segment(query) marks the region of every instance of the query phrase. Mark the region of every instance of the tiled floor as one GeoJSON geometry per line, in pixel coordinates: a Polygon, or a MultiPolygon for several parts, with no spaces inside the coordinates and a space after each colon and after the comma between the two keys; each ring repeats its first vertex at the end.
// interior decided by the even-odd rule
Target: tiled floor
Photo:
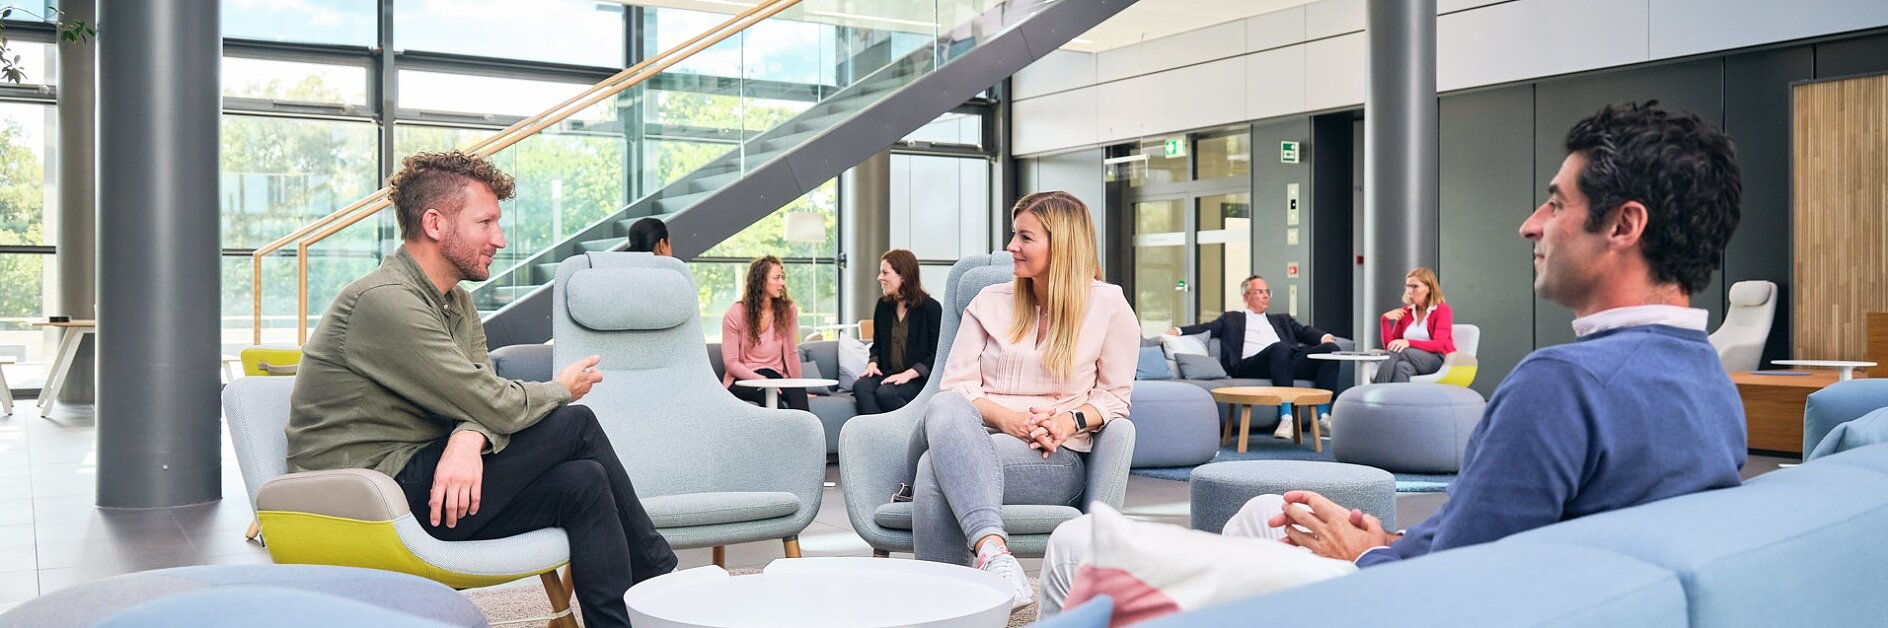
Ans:
{"type": "MultiPolygon", "coordinates": [[[[95,423],[86,417],[42,419],[31,400],[22,400],[11,417],[0,417],[0,612],[40,594],[83,582],[137,571],[186,565],[269,563],[264,548],[241,537],[251,517],[246,495],[226,434],[224,447],[223,500],[215,503],[160,510],[108,510],[95,508],[95,423]]],[[[800,537],[803,553],[810,556],[869,556],[871,550],[852,530],[839,489],[827,488],[817,520],[800,537]]],[[[1138,518],[1187,525],[1188,518],[1186,483],[1131,476],[1124,511],[1138,518]]],[[[760,567],[783,555],[778,541],[728,547],[729,568],[760,567]]],[[[1423,519],[1443,504],[1443,494],[1399,495],[1398,521],[1413,523],[1423,519]]],[[[1744,473],[1747,477],[1772,470],[1793,459],[1753,456],[1744,473]]],[[[709,548],[679,551],[684,569],[711,563],[709,548]]],[[[1033,575],[1040,561],[1026,559],[1024,563],[1033,575]]],[[[828,465],[829,479],[836,479],[837,467],[828,465]]]]}

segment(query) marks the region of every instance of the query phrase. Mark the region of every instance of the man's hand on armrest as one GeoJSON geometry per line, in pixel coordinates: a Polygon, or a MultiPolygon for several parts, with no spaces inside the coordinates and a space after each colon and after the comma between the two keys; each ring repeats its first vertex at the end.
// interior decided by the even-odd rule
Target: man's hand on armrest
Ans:
{"type": "Polygon", "coordinates": [[[602,381],[603,377],[594,367],[600,362],[600,356],[593,355],[577,361],[565,367],[553,381],[563,384],[570,392],[570,401],[575,402],[587,394],[593,385],[602,381]]]}
{"type": "Polygon", "coordinates": [[[477,514],[482,490],[482,462],[481,453],[487,443],[485,436],[474,430],[460,430],[451,436],[437,466],[429,500],[431,526],[440,526],[443,514],[446,528],[455,527],[460,518],[477,514]]]}

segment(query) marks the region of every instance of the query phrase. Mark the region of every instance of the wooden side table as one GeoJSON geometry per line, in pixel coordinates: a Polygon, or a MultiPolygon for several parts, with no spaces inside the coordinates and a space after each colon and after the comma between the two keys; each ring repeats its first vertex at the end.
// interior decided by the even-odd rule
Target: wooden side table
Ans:
{"type": "Polygon", "coordinates": [[[1747,425],[1747,445],[1749,449],[1801,454],[1804,431],[1804,416],[1807,396],[1839,381],[1839,373],[1824,370],[1808,372],[1802,375],[1779,375],[1748,372],[1733,372],[1728,375],[1737,389],[1744,408],[1747,425]]]}
{"type": "MultiPolygon", "coordinates": [[[[1210,391],[1215,401],[1229,405],[1226,420],[1222,430],[1222,444],[1229,442],[1235,410],[1239,415],[1239,437],[1237,451],[1244,454],[1248,448],[1252,406],[1278,406],[1291,403],[1295,409],[1293,420],[1299,419],[1297,412],[1309,410],[1314,451],[1322,453],[1320,428],[1316,414],[1316,405],[1332,402],[1332,391],[1320,389],[1289,387],[1226,387],[1210,391]]],[[[1293,429],[1294,443],[1302,443],[1303,430],[1293,429]]]]}

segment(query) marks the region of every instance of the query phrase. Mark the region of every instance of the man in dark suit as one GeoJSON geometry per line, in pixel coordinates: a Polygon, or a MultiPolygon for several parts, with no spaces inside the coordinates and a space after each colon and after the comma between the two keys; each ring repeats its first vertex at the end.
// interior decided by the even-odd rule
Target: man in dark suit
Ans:
{"type": "MultiPolygon", "coordinates": [[[[1291,387],[1298,378],[1312,379],[1316,388],[1335,391],[1341,362],[1307,358],[1310,354],[1338,351],[1335,337],[1312,326],[1300,323],[1288,314],[1267,314],[1271,297],[1269,286],[1261,276],[1253,275],[1240,283],[1246,310],[1225,312],[1219,318],[1207,323],[1170,329],[1170,335],[1190,335],[1209,331],[1221,342],[1220,361],[1229,375],[1240,378],[1270,379],[1274,386],[1291,387]]],[[[1289,438],[1291,421],[1286,421],[1279,431],[1289,438]]]]}

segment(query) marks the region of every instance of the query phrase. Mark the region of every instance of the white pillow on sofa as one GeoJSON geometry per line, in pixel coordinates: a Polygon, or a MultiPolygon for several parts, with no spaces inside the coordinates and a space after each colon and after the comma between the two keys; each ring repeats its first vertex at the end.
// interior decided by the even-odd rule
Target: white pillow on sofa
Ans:
{"type": "Polygon", "coordinates": [[[838,390],[849,392],[860,375],[870,362],[870,351],[868,345],[855,338],[849,333],[841,332],[837,340],[837,356],[839,372],[836,378],[839,383],[838,390]]]}
{"type": "Polygon", "coordinates": [[[1160,336],[1160,342],[1167,359],[1170,372],[1179,377],[1184,377],[1175,357],[1182,354],[1205,355],[1211,355],[1205,343],[1209,338],[1209,333],[1204,332],[1196,335],[1181,336],[1165,335],[1160,336]]]}

